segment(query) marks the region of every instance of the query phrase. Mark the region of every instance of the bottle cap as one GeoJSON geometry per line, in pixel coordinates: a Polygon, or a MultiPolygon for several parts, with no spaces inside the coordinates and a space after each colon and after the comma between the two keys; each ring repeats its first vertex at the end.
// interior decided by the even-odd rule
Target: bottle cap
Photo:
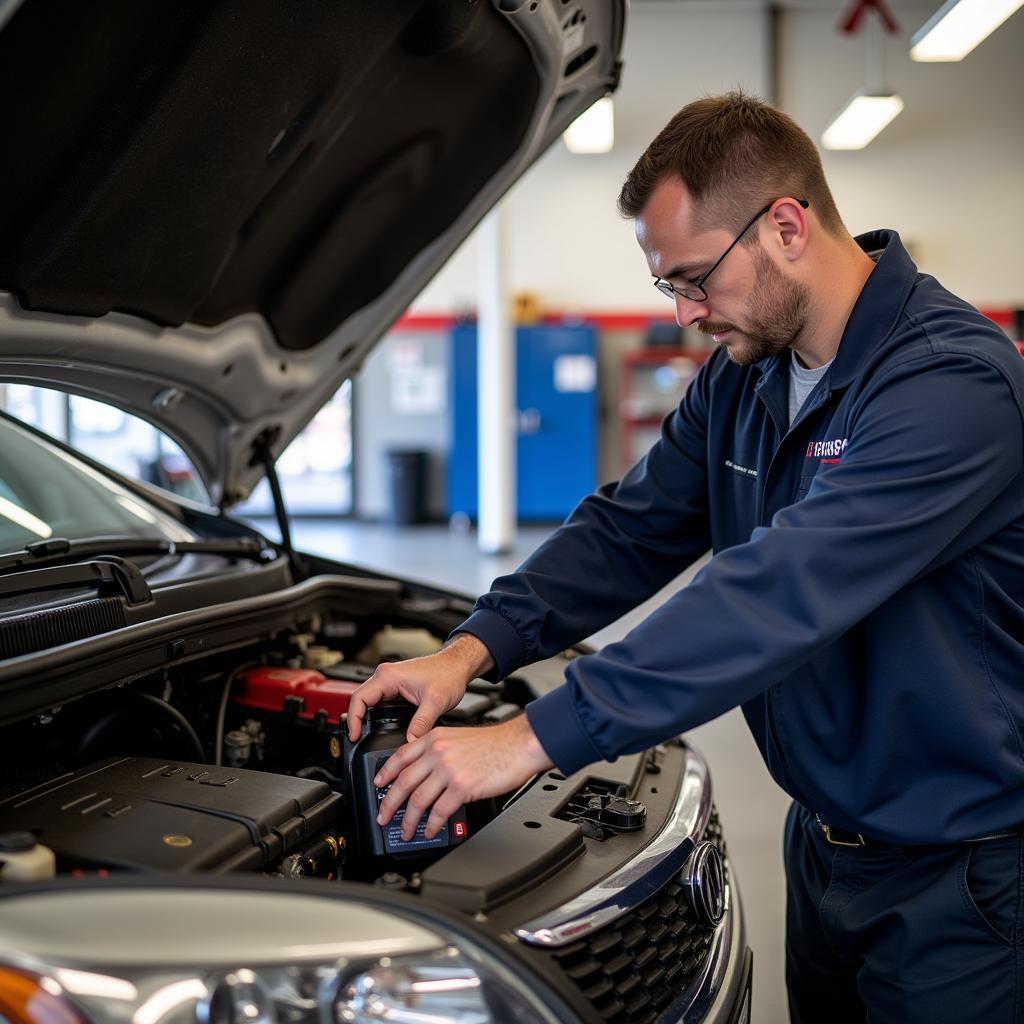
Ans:
{"type": "Polygon", "coordinates": [[[0,853],[14,853],[31,851],[37,844],[37,839],[33,833],[26,831],[0,833],[0,853]]]}

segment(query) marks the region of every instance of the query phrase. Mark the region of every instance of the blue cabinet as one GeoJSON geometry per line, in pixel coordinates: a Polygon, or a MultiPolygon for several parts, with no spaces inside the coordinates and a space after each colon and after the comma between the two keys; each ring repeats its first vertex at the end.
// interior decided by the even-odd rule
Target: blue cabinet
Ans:
{"type": "MultiPolygon", "coordinates": [[[[517,390],[517,516],[522,521],[562,520],[597,485],[597,437],[598,409],[596,333],[592,326],[521,326],[515,331],[517,390]]],[[[452,442],[448,476],[449,514],[462,513],[476,519],[478,510],[477,437],[477,330],[473,324],[453,329],[451,382],[452,442]]]]}

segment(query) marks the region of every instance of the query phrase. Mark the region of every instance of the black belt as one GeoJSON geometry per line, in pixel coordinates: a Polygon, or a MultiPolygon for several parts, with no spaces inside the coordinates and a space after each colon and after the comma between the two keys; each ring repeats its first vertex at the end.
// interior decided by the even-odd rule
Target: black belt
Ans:
{"type": "Polygon", "coordinates": [[[852,832],[826,824],[819,814],[815,814],[815,821],[830,844],[841,847],[886,849],[891,850],[915,850],[946,849],[966,843],[974,843],[1012,837],[1021,834],[1021,828],[1003,831],[980,837],[947,844],[933,844],[925,846],[911,846],[897,843],[881,841],[865,837],[861,834],[852,832]]]}

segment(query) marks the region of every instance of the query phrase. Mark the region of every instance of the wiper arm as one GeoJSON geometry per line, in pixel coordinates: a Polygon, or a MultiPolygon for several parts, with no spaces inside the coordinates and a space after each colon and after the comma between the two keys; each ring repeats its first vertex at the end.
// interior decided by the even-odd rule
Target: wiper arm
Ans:
{"type": "Polygon", "coordinates": [[[11,571],[73,560],[86,559],[101,555],[114,555],[125,557],[143,555],[171,555],[197,553],[240,556],[259,561],[270,561],[277,553],[254,538],[246,537],[227,539],[188,541],[171,541],[164,538],[150,538],[130,536],[107,536],[72,541],[66,538],[53,538],[32,543],[22,549],[0,554],[0,575],[11,571]]]}
{"type": "Polygon", "coordinates": [[[110,555],[65,566],[54,566],[7,573],[0,580],[0,597],[83,586],[93,586],[103,595],[113,590],[130,605],[145,604],[152,599],[150,588],[133,562],[110,555]]]}

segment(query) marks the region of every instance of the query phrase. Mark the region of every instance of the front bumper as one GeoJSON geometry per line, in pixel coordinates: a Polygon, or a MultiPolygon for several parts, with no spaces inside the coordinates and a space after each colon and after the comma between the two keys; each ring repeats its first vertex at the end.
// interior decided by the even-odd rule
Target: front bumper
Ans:
{"type": "Polygon", "coordinates": [[[516,936],[525,946],[545,952],[563,979],[582,996],[588,1017],[627,1024],[645,1024],[702,1021],[729,1024],[742,1018],[744,1002],[750,987],[750,962],[738,885],[727,864],[723,919],[712,930],[700,924],[687,902],[686,883],[691,853],[702,839],[716,843],[724,857],[725,845],[711,799],[711,785],[706,763],[697,751],[687,747],[685,768],[673,811],[653,841],[610,876],[562,906],[517,929],[516,936]]]}

